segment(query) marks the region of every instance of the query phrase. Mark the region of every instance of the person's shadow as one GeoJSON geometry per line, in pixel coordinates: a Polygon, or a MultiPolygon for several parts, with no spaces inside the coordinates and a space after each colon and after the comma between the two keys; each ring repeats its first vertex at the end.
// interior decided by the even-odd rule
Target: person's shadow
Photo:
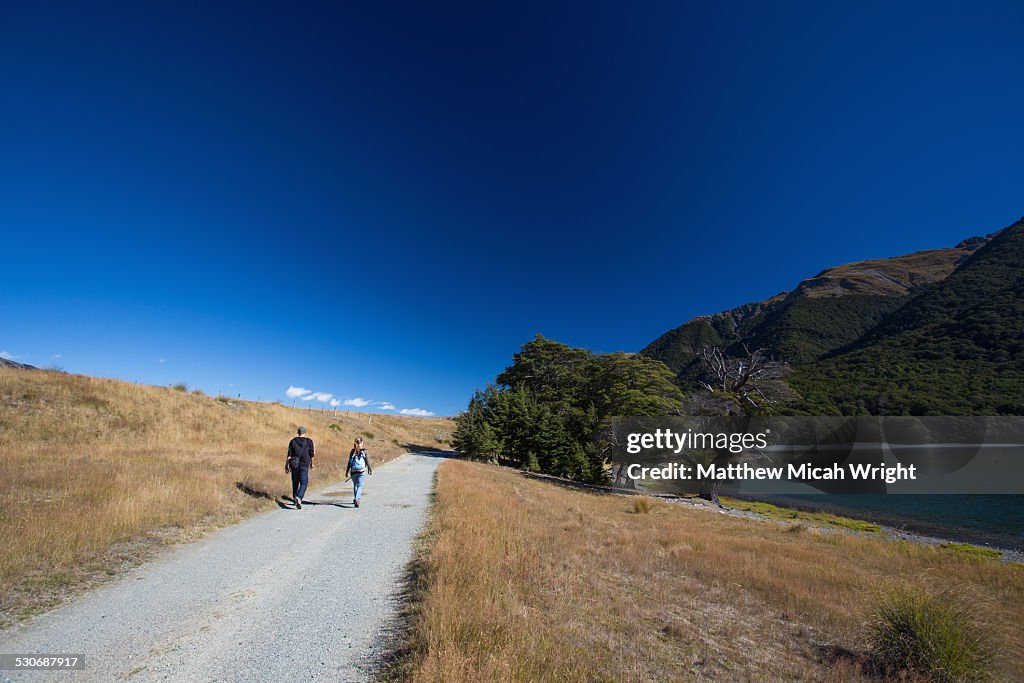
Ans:
{"type": "Polygon", "coordinates": [[[331,506],[343,508],[354,508],[354,505],[350,503],[348,504],[343,503],[339,502],[332,502],[309,500],[303,499],[303,506],[309,505],[312,506],[331,506]]]}
{"type": "MultiPolygon", "coordinates": [[[[353,503],[330,502],[321,502],[307,499],[303,499],[303,507],[310,506],[332,506],[342,508],[356,509],[353,503]]],[[[275,501],[280,509],[292,510],[296,509],[294,505],[294,498],[287,495],[283,495],[275,501]]]]}

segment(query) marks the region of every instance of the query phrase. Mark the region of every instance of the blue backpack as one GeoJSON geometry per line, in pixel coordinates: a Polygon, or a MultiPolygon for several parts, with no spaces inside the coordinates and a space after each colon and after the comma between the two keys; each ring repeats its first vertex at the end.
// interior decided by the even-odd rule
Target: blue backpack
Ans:
{"type": "Polygon", "coordinates": [[[366,460],[365,451],[357,451],[350,456],[349,464],[349,468],[352,473],[358,474],[364,472],[366,468],[366,460]]]}

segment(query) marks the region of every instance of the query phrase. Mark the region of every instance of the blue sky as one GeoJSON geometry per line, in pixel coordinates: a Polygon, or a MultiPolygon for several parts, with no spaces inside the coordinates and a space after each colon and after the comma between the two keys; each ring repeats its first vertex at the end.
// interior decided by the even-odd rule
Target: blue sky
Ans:
{"type": "Polygon", "coordinates": [[[359,408],[454,413],[536,333],[598,351],[635,350],[693,316],[766,298],[831,265],[943,246],[1003,227],[1024,214],[1024,90],[1019,37],[1024,29],[1024,4],[1010,0],[986,2],[584,3],[0,3],[0,351],[26,362],[156,384],[183,381],[207,391],[275,401],[301,389],[338,399],[375,401],[359,408]]]}

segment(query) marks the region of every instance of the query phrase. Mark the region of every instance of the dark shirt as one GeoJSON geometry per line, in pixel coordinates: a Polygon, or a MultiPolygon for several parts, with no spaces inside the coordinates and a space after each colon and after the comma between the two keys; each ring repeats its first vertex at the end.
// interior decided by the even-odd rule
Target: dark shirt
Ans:
{"type": "Polygon", "coordinates": [[[290,441],[288,449],[288,458],[296,457],[299,458],[299,466],[308,468],[315,454],[314,449],[314,444],[310,438],[302,436],[296,436],[290,441]]]}

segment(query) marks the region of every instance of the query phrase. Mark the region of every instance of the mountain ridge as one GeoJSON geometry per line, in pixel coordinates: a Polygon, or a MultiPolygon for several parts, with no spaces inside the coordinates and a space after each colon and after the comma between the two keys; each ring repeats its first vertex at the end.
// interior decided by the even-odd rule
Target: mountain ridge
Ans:
{"type": "Polygon", "coordinates": [[[846,413],[899,414],[1024,414],[1024,220],[1020,220],[990,237],[946,279],[926,287],[854,343],[796,371],[790,383],[803,397],[797,409],[813,413],[835,410],[846,413]]]}
{"type": "MultiPolygon", "coordinates": [[[[1011,310],[1022,297],[1012,291],[1013,255],[990,258],[987,253],[1013,250],[1017,234],[1024,230],[1024,221],[1019,221],[1002,230],[962,240],[950,248],[923,250],[883,259],[870,259],[827,268],[791,289],[759,302],[753,302],[713,314],[696,317],[660,336],[639,352],[663,362],[676,374],[678,382],[686,389],[699,390],[703,366],[699,353],[712,345],[738,357],[757,348],[798,370],[792,385],[801,396],[814,395],[803,402],[798,410],[836,412],[840,410],[836,400],[814,390],[815,381],[831,383],[846,373],[846,379],[859,387],[857,373],[869,366],[870,348],[880,345],[888,352],[900,349],[898,342],[883,340],[906,333],[908,329],[933,327],[946,310],[957,310],[963,301],[971,300],[974,309],[960,311],[961,317],[970,318],[984,309],[988,327],[1002,330],[1006,325],[983,304],[987,298],[1011,310]],[[974,268],[985,271],[976,277],[957,276],[953,295],[942,286],[956,274],[974,268]],[[941,299],[942,303],[914,303],[924,296],[941,299]],[[847,364],[834,359],[862,352],[847,364]],[[825,375],[799,371],[812,366],[825,375]]],[[[974,359],[986,357],[984,349],[965,342],[959,346],[951,343],[930,351],[936,360],[950,361],[949,352],[974,359]]],[[[983,338],[986,331],[977,325],[948,325],[936,327],[936,334],[955,337],[966,332],[983,338]]],[[[843,396],[847,411],[880,409],[862,397],[843,396]]],[[[913,344],[931,348],[927,341],[914,337],[913,344]]],[[[915,410],[930,410],[923,402],[915,410]]],[[[1005,408],[1016,405],[1011,401],[1000,404],[1005,408]]],[[[939,402],[935,405],[949,408],[951,404],[939,402]]],[[[986,402],[974,400],[976,408],[986,402]]]]}
{"type": "Polygon", "coordinates": [[[699,366],[698,353],[707,346],[727,347],[731,353],[738,353],[741,339],[751,347],[764,348],[780,360],[799,363],[815,360],[854,341],[895,308],[916,288],[944,279],[975,251],[991,240],[991,236],[967,238],[951,248],[924,250],[889,258],[859,261],[825,269],[814,276],[801,281],[794,289],[782,292],[762,301],[748,303],[720,312],[698,316],[665,333],[639,352],[665,362],[684,384],[690,383],[699,366]],[[835,332],[824,337],[814,326],[822,317],[830,321],[835,332]],[[848,299],[842,302],[822,300],[848,299]]]}

